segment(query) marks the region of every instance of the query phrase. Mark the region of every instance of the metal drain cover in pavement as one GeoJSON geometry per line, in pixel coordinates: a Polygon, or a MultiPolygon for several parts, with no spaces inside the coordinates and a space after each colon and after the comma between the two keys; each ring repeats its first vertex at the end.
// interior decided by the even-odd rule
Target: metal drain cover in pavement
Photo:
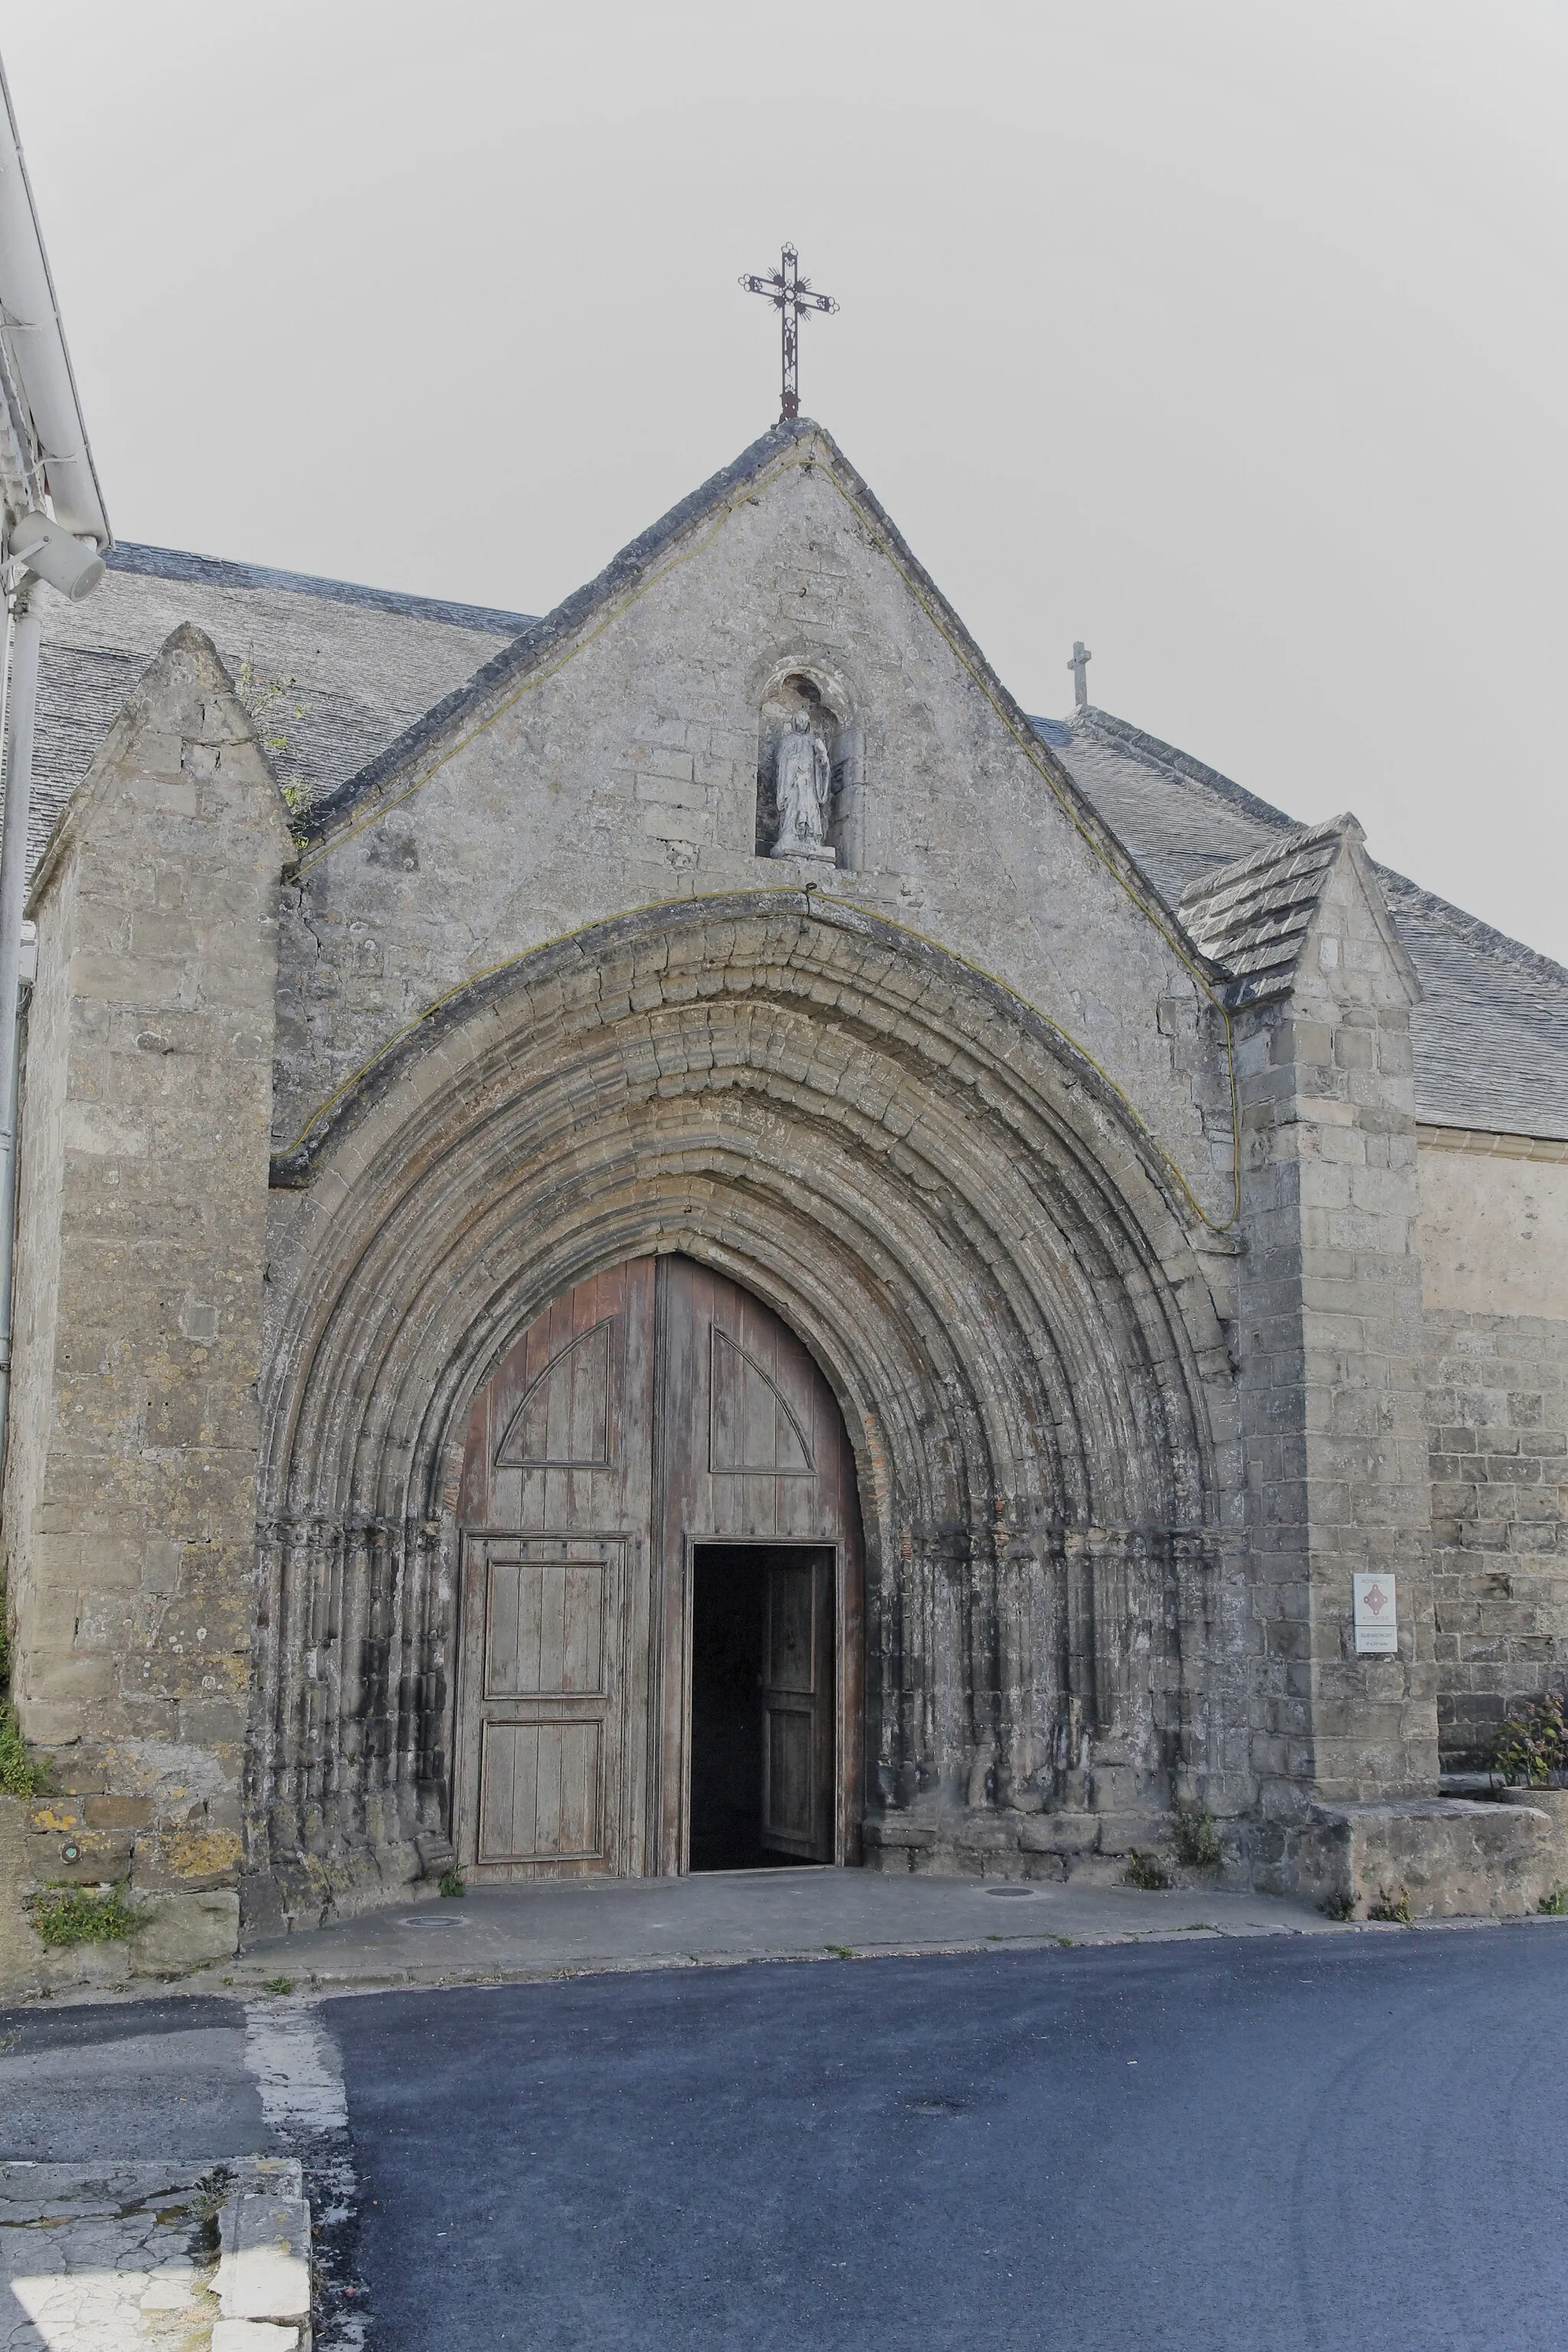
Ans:
{"type": "Polygon", "coordinates": [[[998,1898],[1037,1898],[1042,1890],[1031,1885],[1011,1884],[993,1886],[983,1890],[987,1895],[998,1898]]]}
{"type": "Polygon", "coordinates": [[[460,1916],[427,1915],[409,1915],[400,1918],[398,1924],[410,1927],[465,1927],[469,1923],[460,1916]]]}

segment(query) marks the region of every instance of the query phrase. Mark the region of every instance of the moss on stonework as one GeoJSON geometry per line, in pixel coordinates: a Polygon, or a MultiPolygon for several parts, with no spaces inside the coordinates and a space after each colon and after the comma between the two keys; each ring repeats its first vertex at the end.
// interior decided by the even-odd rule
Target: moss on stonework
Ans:
{"type": "Polygon", "coordinates": [[[64,1947],[128,1938],[148,1925],[147,1915],[129,1901],[121,1886],[97,1888],[56,1885],[31,1898],[27,1906],[31,1926],[47,1946],[64,1947]]]}
{"type": "Polygon", "coordinates": [[[47,1767],[33,1761],[28,1756],[10,1702],[0,1700],[0,1794],[29,1800],[46,1791],[49,1778],[47,1767]]]}
{"type": "Polygon", "coordinates": [[[50,1778],[47,1765],[37,1764],[28,1756],[9,1696],[11,1656],[5,1582],[0,1579],[0,1794],[27,1800],[46,1792],[50,1778]]]}

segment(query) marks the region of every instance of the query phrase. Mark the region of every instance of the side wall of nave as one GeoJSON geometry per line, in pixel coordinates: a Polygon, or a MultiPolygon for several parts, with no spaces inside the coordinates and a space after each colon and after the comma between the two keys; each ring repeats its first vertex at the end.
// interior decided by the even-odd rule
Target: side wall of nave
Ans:
{"type": "Polygon", "coordinates": [[[1422,1250],[1427,1349],[1426,1409],[1431,1475],[1440,1727],[1445,1767],[1454,1770],[1486,1769],[1500,1720],[1520,1700],[1563,1689],[1568,1680],[1568,1146],[1429,1128],[1421,1133],[1422,1250]]]}

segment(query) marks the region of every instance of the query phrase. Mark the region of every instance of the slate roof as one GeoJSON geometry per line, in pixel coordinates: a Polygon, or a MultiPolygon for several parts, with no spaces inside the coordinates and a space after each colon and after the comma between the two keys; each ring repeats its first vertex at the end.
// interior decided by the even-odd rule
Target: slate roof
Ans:
{"type": "MultiPolygon", "coordinates": [[[[1417,1117],[1429,1125],[1568,1140],[1568,971],[1393,871],[1377,866],[1398,935],[1424,991],[1412,1013],[1417,1117]]],[[[1311,854],[1304,845],[1339,827],[1307,828],[1223,775],[1120,719],[1091,707],[1066,721],[1038,719],[1033,722],[1086,795],[1174,907],[1189,889],[1241,861],[1261,860],[1260,873],[1277,860],[1311,854]]],[[[1310,880],[1305,866],[1281,885],[1286,897],[1310,880]]]]}
{"type": "MultiPolygon", "coordinates": [[[[44,635],[29,845],[34,858],[140,674],[175,625],[192,620],[209,635],[252,703],[282,781],[306,784],[318,812],[370,790],[474,693],[479,693],[648,561],[702,506],[778,446],[776,431],[682,504],[547,620],[132,544],[113,550],[109,578],[79,606],[42,591],[44,635]]],[[[1381,866],[1396,928],[1425,991],[1413,1014],[1418,1116],[1427,1123],[1568,1140],[1568,971],[1381,866]]],[[[1274,948],[1259,934],[1249,976],[1259,987],[1288,950],[1289,893],[1310,881],[1310,842],[1328,829],[1306,827],[1214,770],[1111,715],[1092,708],[1064,720],[1032,721],[1090,808],[1175,908],[1193,885],[1260,856],[1284,895],[1272,916],[1283,925],[1274,948]]],[[[1267,892],[1239,876],[1226,879],[1254,895],[1253,915],[1268,923],[1267,892]]],[[[1217,930],[1199,938],[1212,954],[1226,943],[1217,930]]],[[[1215,898],[1201,921],[1217,923],[1225,907],[1215,898]]]]}
{"type": "Polygon", "coordinates": [[[182,622],[194,622],[209,635],[257,716],[281,782],[307,786],[313,799],[326,797],[531,623],[528,616],[123,542],[110,552],[108,575],[92,595],[74,606],[47,589],[37,593],[43,627],[29,838],[30,866],[132,688],[167,635],[182,622]]]}

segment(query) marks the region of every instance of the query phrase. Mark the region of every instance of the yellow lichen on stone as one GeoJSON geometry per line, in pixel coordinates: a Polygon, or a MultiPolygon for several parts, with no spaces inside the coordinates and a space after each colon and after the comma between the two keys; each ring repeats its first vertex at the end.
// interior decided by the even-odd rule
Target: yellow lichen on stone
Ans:
{"type": "Polygon", "coordinates": [[[238,1869],[243,1846],[238,1833],[226,1830],[187,1830],[167,1832],[162,1843],[163,1860],[170,1874],[185,1879],[213,1878],[238,1869]]]}
{"type": "Polygon", "coordinates": [[[28,1816],[27,1826],[32,1832],[68,1834],[81,1829],[82,1820],[79,1811],[67,1805],[50,1803],[35,1806],[28,1816]]]}

